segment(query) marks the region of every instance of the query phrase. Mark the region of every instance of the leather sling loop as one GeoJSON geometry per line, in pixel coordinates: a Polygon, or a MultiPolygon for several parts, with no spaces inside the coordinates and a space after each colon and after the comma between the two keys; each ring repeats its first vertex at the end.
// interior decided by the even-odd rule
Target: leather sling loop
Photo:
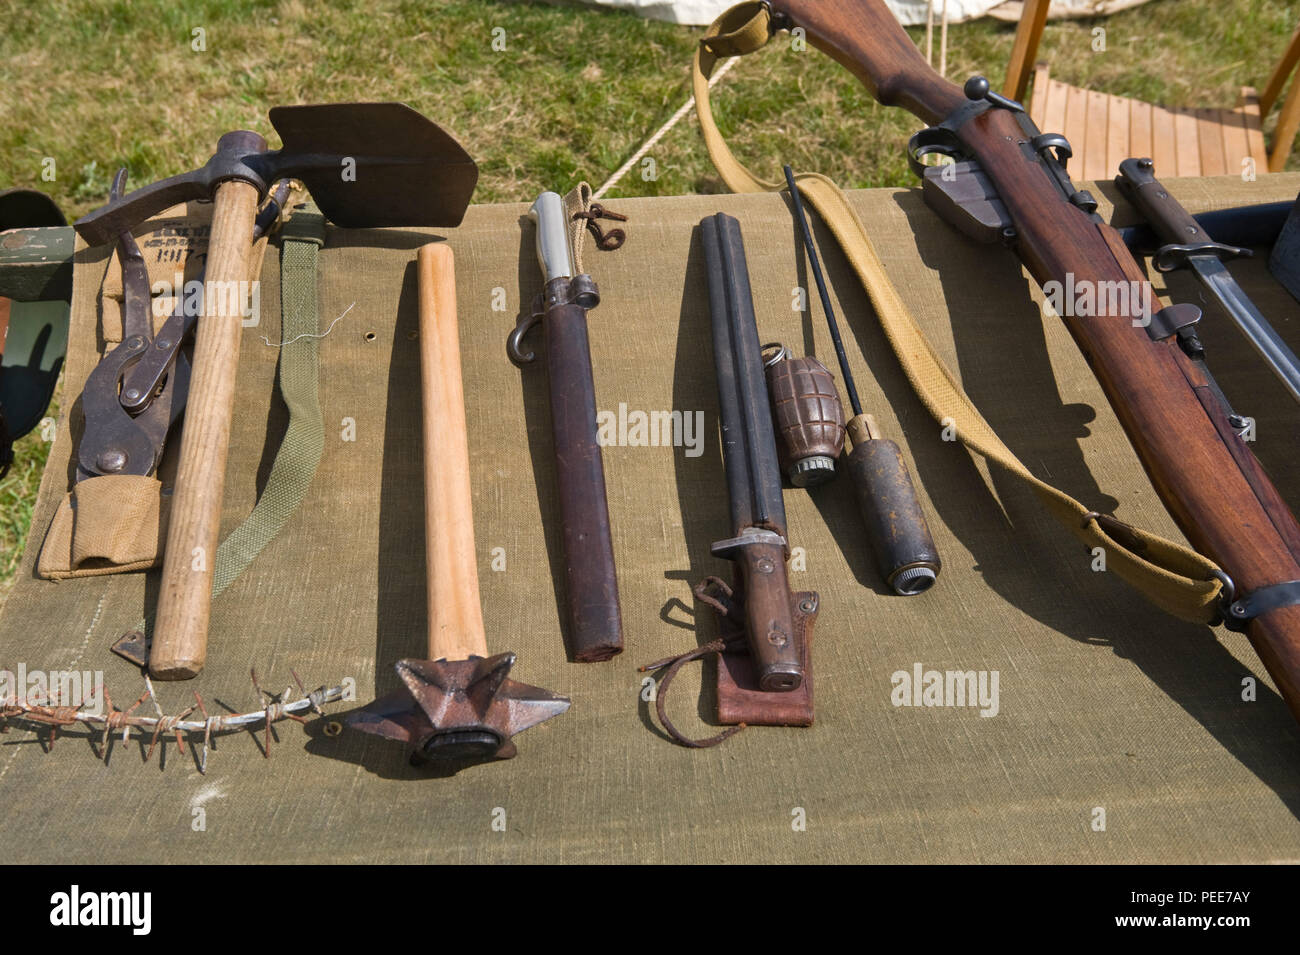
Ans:
{"type": "MultiPolygon", "coordinates": [[[[1209,559],[1185,546],[1095,512],[1062,491],[1035,477],[1001,440],[972,403],[917,324],[886,273],[862,223],[843,192],[828,177],[805,172],[795,177],[801,193],[815,208],[840,245],[862,283],[884,331],[914,391],[937,421],[955,428],[957,437],[969,448],[1030,486],[1055,518],[1089,549],[1103,548],[1107,566],[1158,607],[1185,620],[1208,624],[1219,621],[1222,571],[1209,559]]],[[[773,34],[770,11],[762,2],[744,2],[723,13],[706,32],[694,57],[693,82],[697,113],[708,152],[723,181],[735,192],[779,192],[787,188],[785,182],[759,180],[736,159],[720,134],[712,115],[708,80],[719,60],[751,53],[765,46],[773,34]]]]}
{"type": "MultiPolygon", "coordinates": [[[[324,445],[324,428],[318,393],[319,368],[318,345],[317,254],[325,239],[325,218],[312,203],[297,208],[281,228],[281,344],[278,372],[279,390],[289,412],[289,422],[260,497],[247,518],[220,544],[215,557],[212,594],[215,599],[236,579],[280,530],[301,503],[313,479],[324,445]]],[[[134,629],[145,632],[146,621],[141,620],[134,629]]],[[[151,614],[147,622],[150,632],[154,622],[151,614]]]]}

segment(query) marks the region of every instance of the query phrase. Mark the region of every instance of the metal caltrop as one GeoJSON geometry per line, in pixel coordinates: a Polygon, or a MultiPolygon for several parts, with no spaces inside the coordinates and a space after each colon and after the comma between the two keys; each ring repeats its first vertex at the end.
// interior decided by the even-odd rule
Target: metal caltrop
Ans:
{"type": "Polygon", "coordinates": [[[571,702],[544,689],[508,679],[517,656],[509,652],[488,657],[476,566],[467,434],[457,321],[453,255],[448,245],[437,243],[421,248],[418,255],[421,360],[424,415],[425,524],[428,582],[428,659],[402,659],[395,666],[404,687],[347,716],[347,723],[356,729],[412,745],[412,762],[467,762],[510,758],[517,754],[510,737],[567,710],[571,702]]]}
{"type": "Polygon", "coordinates": [[[247,282],[247,261],[258,207],[276,180],[300,178],[326,217],[343,227],[454,226],[461,221],[477,179],[477,168],[463,149],[443,130],[402,103],[356,104],[281,107],[271,110],[270,119],[283,141],[283,148],[270,153],[261,135],[241,129],[219,137],[215,154],[199,169],[158,182],[118,198],[75,223],[76,230],[90,244],[104,243],[174,204],[195,199],[213,199],[214,207],[204,278],[204,296],[196,338],[191,379],[149,663],[150,672],[157,679],[190,679],[205,663],[208,625],[247,282]]]}

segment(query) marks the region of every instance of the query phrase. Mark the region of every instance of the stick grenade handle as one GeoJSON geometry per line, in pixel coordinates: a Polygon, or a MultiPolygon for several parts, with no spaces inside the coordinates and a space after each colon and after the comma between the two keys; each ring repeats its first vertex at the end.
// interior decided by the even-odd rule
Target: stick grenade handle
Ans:
{"type": "Polygon", "coordinates": [[[850,420],[847,428],[853,447],[848,456],[848,472],[856,491],[866,528],[868,540],[885,581],[897,594],[907,596],[919,594],[930,588],[936,581],[941,565],[920,501],[900,449],[896,443],[881,436],[871,415],[861,414],[850,420]]]}
{"type": "MultiPolygon", "coordinates": [[[[247,262],[260,193],[254,185],[240,180],[228,180],[217,185],[204,277],[203,307],[197,329],[192,374],[182,434],[149,667],[152,676],[162,680],[190,679],[200,672],[205,662],[215,559],[217,549],[247,283],[247,262]]],[[[233,136],[244,151],[265,151],[267,142],[255,133],[241,131],[223,135],[219,149],[233,136]]]]}
{"type": "Polygon", "coordinates": [[[428,584],[428,659],[463,660],[471,656],[488,656],[481,606],[473,523],[467,430],[459,343],[453,251],[444,242],[422,246],[417,254],[425,483],[425,532],[428,584]]]}
{"type": "Polygon", "coordinates": [[[562,199],[555,193],[542,193],[531,211],[537,225],[537,253],[545,278],[543,324],[565,568],[565,593],[570,653],[576,662],[600,662],[611,658],[623,650],[621,615],[601,449],[597,440],[597,409],[586,314],[600,299],[591,278],[577,275],[562,199]]]}

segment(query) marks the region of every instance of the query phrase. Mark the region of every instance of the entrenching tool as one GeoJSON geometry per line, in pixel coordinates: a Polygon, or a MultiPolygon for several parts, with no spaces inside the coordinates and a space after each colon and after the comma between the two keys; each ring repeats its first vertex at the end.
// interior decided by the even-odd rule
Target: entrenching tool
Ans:
{"type": "Polygon", "coordinates": [[[240,340],[247,290],[246,264],[257,206],[275,181],[286,178],[302,179],[325,216],[343,227],[454,226],[461,221],[477,178],[475,163],[447,133],[402,103],[277,106],[269,117],[283,141],[283,149],[268,153],[266,140],[255,132],[237,131],[220,136],[215,153],[202,168],[139,189],[78,220],[74,227],[90,244],[102,243],[168,207],[189,200],[213,198],[214,209],[205,270],[203,305],[195,341],[192,378],[169,525],[149,669],[160,680],[194,677],[204,666],[212,584],[240,340]]]}
{"type": "Polygon", "coordinates": [[[428,585],[428,659],[400,659],[395,666],[404,687],[349,715],[346,722],[358,730],[413,744],[412,762],[507,759],[517,754],[510,737],[569,709],[570,700],[507,678],[517,658],[511,651],[488,657],[481,609],[474,540],[468,446],[457,323],[453,255],[448,245],[437,243],[421,247],[417,259],[420,311],[421,373],[424,415],[425,527],[428,585]]]}

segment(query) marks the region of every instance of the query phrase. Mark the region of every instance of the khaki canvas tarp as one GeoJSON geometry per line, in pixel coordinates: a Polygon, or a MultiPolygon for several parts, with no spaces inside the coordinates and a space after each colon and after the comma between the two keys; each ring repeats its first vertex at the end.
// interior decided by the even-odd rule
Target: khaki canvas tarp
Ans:
{"type": "MultiPolygon", "coordinates": [[[[0,738],[0,839],[9,862],[339,862],[508,861],[1244,862],[1300,860],[1300,734],[1244,636],[1183,623],[1154,611],[1056,527],[1034,499],[945,438],[910,392],[843,258],[823,244],[863,402],[907,448],[945,564],[938,587],[914,600],[884,594],[846,482],[786,494],[796,585],[823,595],[815,642],[817,724],[811,729],[751,728],[714,751],[689,751],[668,743],[650,720],[636,665],[691,647],[715,632],[689,585],[729,566],[709,556],[709,542],[729,535],[702,259],[694,231],[702,216],[725,210],[743,224],[762,337],[833,359],[822,315],[795,312],[795,233],[783,198],[766,195],[613,201],[631,219],[624,249],[588,256],[604,300],[590,320],[599,408],[704,414],[694,447],[611,445],[604,451],[628,650],[607,665],[566,663],[555,586],[560,557],[544,371],[513,368],[503,346],[519,309],[541,286],[522,205],[478,206],[446,238],[455,247],[480,580],[490,648],[518,652],[517,677],[573,697],[571,711],[519,737],[519,758],[440,779],[408,767],[396,743],[282,722],[269,761],[248,733],[221,738],[205,777],[175,744],[145,765],[140,742],[117,746],[108,767],[93,758],[84,733],[69,732],[48,755],[25,728],[0,738]],[[917,666],[940,671],[998,671],[999,708],[893,706],[891,675],[917,666]],[[1257,701],[1242,701],[1246,677],[1259,680],[1257,701]]],[[[321,328],[348,311],[320,343],[326,450],[308,498],[272,544],[216,604],[207,670],[194,683],[159,685],[163,707],[176,713],[200,690],[211,708],[257,709],[248,668],[277,691],[297,672],[313,686],[355,679],[359,705],[396,686],[394,660],[425,655],[425,601],[414,252],[431,232],[332,230],[320,258],[321,328]]],[[[1059,321],[1041,316],[1038,296],[1010,252],[968,243],[923,207],[918,190],[873,190],[852,195],[895,282],[985,415],[1030,468],[1100,511],[1177,536],[1087,366],[1059,321]]],[[[141,691],[139,675],[107,649],[156,599],[155,573],[48,583],[32,576],[37,546],[71,475],[79,389],[96,356],[95,295],[106,261],[100,249],[79,254],[64,407],[20,577],[0,617],[0,666],[103,671],[116,703],[130,703],[141,691]]],[[[271,247],[262,272],[262,327],[245,331],[222,533],[249,513],[287,418],[274,389],[279,322],[278,249],[271,247]]],[[[1218,377],[1240,411],[1257,419],[1257,451],[1283,492],[1300,503],[1299,408],[1212,307],[1203,332],[1218,377]]],[[[1295,197],[1300,176],[1176,181],[1172,191],[1193,211],[1295,197]]],[[[1256,258],[1232,269],[1290,344],[1300,349],[1300,310],[1256,258]]],[[[684,730],[705,734],[698,667],[680,678],[672,710],[684,730]]],[[[1199,288],[1183,275],[1169,280],[1181,300],[1199,300],[1199,288]]],[[[1109,218],[1114,188],[1095,186],[1109,218]]]]}

